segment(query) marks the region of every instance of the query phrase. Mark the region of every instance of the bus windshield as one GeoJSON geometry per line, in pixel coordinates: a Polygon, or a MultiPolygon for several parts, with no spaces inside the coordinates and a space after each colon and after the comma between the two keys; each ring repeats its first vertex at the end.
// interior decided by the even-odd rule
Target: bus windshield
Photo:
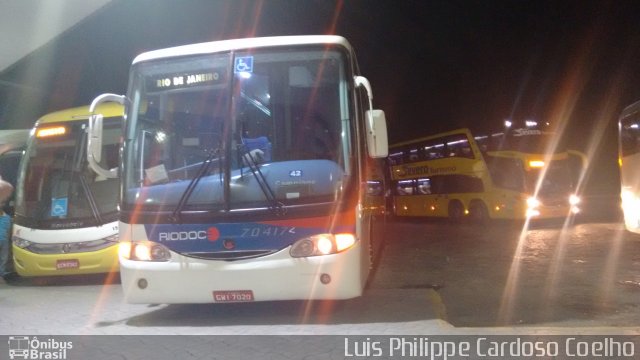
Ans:
{"type": "MultiPolygon", "coordinates": [[[[117,218],[117,201],[118,183],[117,179],[108,179],[99,177],[88,168],[85,152],[87,139],[86,128],[86,121],[73,121],[71,122],[51,123],[38,127],[28,147],[21,165],[20,175],[22,179],[23,186],[18,187],[16,202],[16,214],[21,222],[29,222],[35,228],[49,229],[85,227],[91,225],[100,225],[117,218]]],[[[105,119],[105,133],[109,135],[108,143],[104,148],[104,164],[111,168],[118,166],[118,156],[120,123],[119,119],[105,119]]]]}
{"type": "Polygon", "coordinates": [[[142,63],[134,66],[129,94],[132,103],[127,122],[123,207],[171,210],[216,210],[269,207],[273,205],[302,204],[331,201],[339,196],[351,174],[351,126],[344,55],[339,51],[307,48],[293,52],[277,50],[227,53],[142,63]]]}
{"type": "Polygon", "coordinates": [[[531,168],[527,170],[521,159],[517,158],[502,157],[485,155],[485,157],[492,180],[497,187],[522,192],[533,194],[537,192],[538,196],[549,198],[563,196],[573,190],[574,185],[573,183],[574,177],[572,173],[568,159],[551,160],[545,171],[539,168],[531,168]]]}
{"type": "Polygon", "coordinates": [[[528,187],[532,193],[536,188],[538,182],[541,182],[539,186],[538,193],[539,196],[545,198],[563,198],[574,189],[573,178],[567,158],[562,160],[552,160],[544,173],[539,169],[528,170],[527,175],[528,187]]]}

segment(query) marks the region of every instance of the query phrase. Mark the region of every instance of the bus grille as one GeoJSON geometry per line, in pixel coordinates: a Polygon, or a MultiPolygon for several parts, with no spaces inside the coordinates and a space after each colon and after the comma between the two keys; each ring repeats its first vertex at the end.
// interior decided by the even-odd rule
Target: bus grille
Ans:
{"type": "Polygon", "coordinates": [[[37,254],[68,254],[77,253],[92,252],[107,248],[116,245],[118,242],[104,239],[100,239],[98,240],[81,242],[71,243],[56,243],[50,244],[36,243],[32,243],[24,249],[26,249],[37,254]]]}
{"type": "Polygon", "coordinates": [[[240,260],[254,258],[269,255],[276,252],[278,250],[253,250],[249,251],[235,251],[213,252],[190,252],[182,253],[184,256],[202,259],[213,260],[226,260],[230,261],[235,260],[240,260]]]}
{"type": "Polygon", "coordinates": [[[542,202],[544,206],[549,207],[560,207],[565,206],[567,205],[567,201],[563,199],[553,198],[554,199],[548,198],[550,199],[543,199],[542,202]]]}

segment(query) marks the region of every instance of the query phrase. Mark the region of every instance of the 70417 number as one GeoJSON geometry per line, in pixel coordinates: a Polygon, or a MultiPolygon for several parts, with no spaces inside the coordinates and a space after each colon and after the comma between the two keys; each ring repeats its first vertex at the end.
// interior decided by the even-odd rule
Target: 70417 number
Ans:
{"type": "Polygon", "coordinates": [[[295,227],[283,227],[269,226],[267,227],[259,227],[243,228],[240,237],[249,237],[272,236],[281,236],[287,234],[295,234],[295,227]]]}

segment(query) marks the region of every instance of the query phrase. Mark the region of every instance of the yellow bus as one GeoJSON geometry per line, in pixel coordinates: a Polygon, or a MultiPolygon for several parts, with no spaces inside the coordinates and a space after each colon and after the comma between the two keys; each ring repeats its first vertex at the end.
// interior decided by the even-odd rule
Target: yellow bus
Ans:
{"type": "Polygon", "coordinates": [[[476,221],[495,219],[555,218],[570,216],[579,212],[579,198],[575,193],[576,167],[583,167],[582,159],[578,160],[579,166],[568,151],[546,151],[553,134],[535,122],[529,121],[522,127],[517,127],[509,120],[503,129],[492,134],[475,136],[468,128],[460,129],[397,144],[390,146],[389,160],[393,214],[397,216],[422,217],[447,217],[455,221],[467,218],[476,221]]]}
{"type": "MultiPolygon", "coordinates": [[[[46,276],[118,272],[117,244],[118,238],[118,218],[117,203],[120,181],[96,175],[87,165],[86,154],[89,107],[85,106],[55,112],[44,116],[37,121],[32,131],[20,167],[17,181],[12,246],[15,269],[20,276],[46,276]]],[[[117,168],[121,134],[123,106],[110,104],[102,107],[101,111],[104,115],[105,136],[101,162],[105,167],[117,168]]]]}

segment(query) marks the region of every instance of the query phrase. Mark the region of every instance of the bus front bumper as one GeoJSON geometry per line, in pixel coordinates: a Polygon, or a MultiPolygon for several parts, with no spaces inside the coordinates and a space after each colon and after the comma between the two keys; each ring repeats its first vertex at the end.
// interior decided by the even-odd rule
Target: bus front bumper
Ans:
{"type": "Polygon", "coordinates": [[[201,259],[188,257],[172,252],[170,262],[152,262],[136,261],[120,258],[121,280],[126,301],[130,303],[200,303],[319,299],[347,299],[361,296],[366,278],[362,268],[361,247],[359,243],[352,248],[341,253],[324,256],[301,258],[291,258],[288,247],[276,253],[257,258],[231,261],[201,259]]]}
{"type": "Polygon", "coordinates": [[[13,245],[12,249],[15,267],[18,274],[25,277],[48,276],[76,275],[118,272],[118,247],[116,242],[114,245],[96,251],[76,253],[44,254],[34,253],[25,249],[13,245]]]}

